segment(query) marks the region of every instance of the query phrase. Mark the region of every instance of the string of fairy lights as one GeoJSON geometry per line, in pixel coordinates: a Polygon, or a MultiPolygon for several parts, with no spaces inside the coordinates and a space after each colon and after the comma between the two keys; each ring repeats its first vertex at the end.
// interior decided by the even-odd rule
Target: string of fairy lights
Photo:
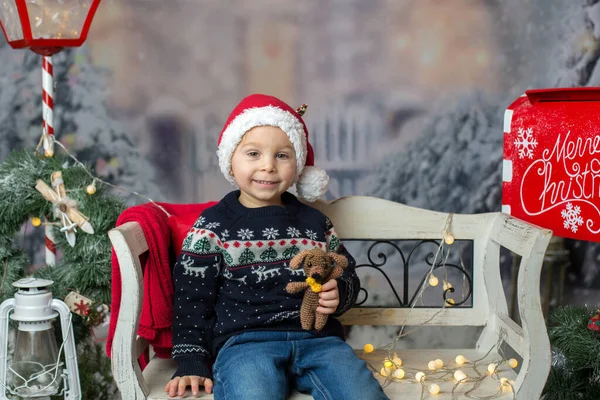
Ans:
{"type": "MultiPolygon", "coordinates": [[[[67,155],[70,158],[88,174],[91,179],[91,183],[85,187],[86,194],[92,195],[96,193],[97,189],[97,182],[105,185],[117,190],[130,194],[132,194],[153,204],[163,211],[167,216],[171,216],[166,209],[150,198],[135,191],[130,190],[103,180],[97,176],[93,175],[87,167],[71,153],[68,150],[61,142],[55,139],[53,135],[47,135],[45,128],[35,151],[38,152],[44,140],[48,140],[51,148],[54,145],[58,145],[67,155]]],[[[54,151],[45,151],[44,154],[47,157],[54,157],[54,151]]],[[[39,218],[34,222],[32,218],[32,224],[35,226],[40,226],[42,222],[39,218]]],[[[72,191],[79,191],[84,189],[82,188],[78,188],[76,189],[68,189],[67,192],[72,191]]],[[[55,224],[50,222],[46,222],[43,224],[55,224]]]]}
{"type": "MultiPolygon", "coordinates": [[[[445,277],[442,288],[445,293],[453,287],[448,280],[446,264],[450,255],[450,249],[457,244],[461,268],[465,270],[464,264],[460,252],[460,244],[455,243],[455,239],[450,230],[453,214],[449,213],[442,232],[443,240],[440,241],[432,263],[424,281],[418,290],[417,298],[412,304],[406,315],[398,333],[391,342],[376,350],[384,350],[385,356],[377,366],[369,364],[370,369],[384,379],[383,387],[392,384],[419,384],[421,388],[421,400],[429,393],[434,396],[441,393],[440,383],[453,382],[452,393],[453,399],[456,391],[466,384],[472,384],[471,388],[461,395],[474,400],[492,400],[512,392],[512,397],[516,398],[514,390],[515,381],[500,375],[503,365],[515,370],[519,364],[517,359],[505,357],[501,347],[506,335],[501,332],[498,342],[476,360],[468,360],[463,354],[457,354],[453,360],[445,362],[440,358],[433,359],[428,362],[426,369],[404,364],[396,349],[398,340],[426,326],[448,307],[452,307],[455,303],[452,298],[446,298],[443,305],[426,321],[405,333],[406,323],[418,300],[422,300],[424,291],[428,287],[434,287],[439,284],[439,280],[433,273],[441,254],[445,255],[441,264],[445,277]],[[497,383],[497,392],[484,396],[477,396],[475,393],[486,379],[494,379],[497,383]],[[491,361],[483,362],[495,349],[500,358],[491,361]]],[[[366,343],[363,349],[364,353],[373,353],[376,349],[372,344],[366,343]]]]}

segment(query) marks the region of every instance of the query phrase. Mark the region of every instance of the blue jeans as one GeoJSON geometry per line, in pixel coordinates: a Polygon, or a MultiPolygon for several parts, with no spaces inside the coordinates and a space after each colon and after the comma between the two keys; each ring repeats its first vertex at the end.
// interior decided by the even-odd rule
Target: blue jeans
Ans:
{"type": "Polygon", "coordinates": [[[309,393],[317,400],[383,400],[388,398],[364,361],[358,358],[351,347],[338,337],[318,338],[307,332],[256,331],[243,333],[230,338],[220,350],[213,368],[215,400],[285,400],[293,387],[302,392],[309,393]]]}

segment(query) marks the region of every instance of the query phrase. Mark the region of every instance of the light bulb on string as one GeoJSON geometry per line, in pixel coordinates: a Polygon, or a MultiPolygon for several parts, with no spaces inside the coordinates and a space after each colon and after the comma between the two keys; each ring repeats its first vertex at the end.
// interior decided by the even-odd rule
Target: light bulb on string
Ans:
{"type": "Polygon", "coordinates": [[[92,195],[96,193],[97,189],[96,185],[96,181],[94,180],[91,184],[86,187],[86,192],[90,195],[92,195]]]}
{"type": "Polygon", "coordinates": [[[418,382],[420,382],[426,379],[426,375],[422,372],[420,371],[415,374],[415,380],[418,382]]]}
{"type": "Polygon", "coordinates": [[[445,236],[444,240],[447,245],[451,245],[453,244],[455,240],[454,236],[450,233],[449,233],[445,236]]]}
{"type": "Polygon", "coordinates": [[[467,379],[467,375],[461,370],[456,370],[453,375],[455,379],[459,382],[461,382],[467,379]]]}
{"type": "Polygon", "coordinates": [[[518,366],[518,361],[514,358],[512,358],[508,360],[507,363],[510,367],[514,369],[515,368],[518,366]]]}
{"type": "Polygon", "coordinates": [[[509,392],[513,391],[514,385],[514,381],[510,380],[509,381],[507,377],[506,379],[505,377],[500,379],[502,390],[506,392],[509,392]]]}
{"type": "Polygon", "coordinates": [[[397,368],[397,369],[393,371],[392,376],[393,378],[398,379],[403,379],[405,375],[405,371],[401,368],[397,368]]]}
{"type": "Polygon", "coordinates": [[[437,286],[439,282],[438,278],[434,275],[432,273],[429,279],[429,285],[433,287],[437,286]]]}
{"type": "Polygon", "coordinates": [[[440,390],[440,389],[439,385],[435,384],[431,384],[428,389],[429,393],[433,395],[435,395],[439,394],[440,390]]]}
{"type": "Polygon", "coordinates": [[[457,355],[455,359],[456,364],[460,366],[462,366],[467,361],[465,357],[462,355],[457,355]]]}

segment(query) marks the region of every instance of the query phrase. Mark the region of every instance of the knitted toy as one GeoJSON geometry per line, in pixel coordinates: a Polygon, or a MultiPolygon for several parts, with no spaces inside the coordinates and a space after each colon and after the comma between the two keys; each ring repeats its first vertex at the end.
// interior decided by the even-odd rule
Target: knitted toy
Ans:
{"type": "Polygon", "coordinates": [[[301,308],[301,324],[303,329],[308,330],[321,330],[325,325],[329,316],[315,311],[319,305],[319,294],[322,289],[322,285],[331,279],[335,279],[341,276],[343,272],[343,268],[347,267],[348,261],[345,256],[332,252],[326,253],[321,249],[315,248],[310,250],[304,250],[298,253],[290,262],[291,269],[297,269],[302,265],[307,278],[305,282],[292,282],[287,284],[286,289],[288,293],[293,294],[305,290],[301,308]]]}

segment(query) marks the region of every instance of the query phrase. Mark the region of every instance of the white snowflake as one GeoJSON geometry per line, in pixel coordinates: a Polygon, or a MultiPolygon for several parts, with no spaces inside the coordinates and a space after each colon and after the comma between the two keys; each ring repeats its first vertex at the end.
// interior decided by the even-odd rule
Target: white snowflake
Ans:
{"type": "Polygon", "coordinates": [[[301,233],[300,232],[297,228],[293,227],[288,227],[286,233],[287,231],[287,235],[291,237],[296,237],[300,236],[301,233]]]}
{"type": "Polygon", "coordinates": [[[250,229],[239,229],[237,233],[241,240],[249,240],[253,238],[254,234],[250,229]]]}
{"type": "Polygon", "coordinates": [[[220,224],[219,222],[211,222],[206,225],[207,230],[208,229],[213,229],[221,225],[220,224]]]}
{"type": "Polygon", "coordinates": [[[533,151],[537,145],[537,140],[533,136],[533,127],[526,128],[528,129],[520,128],[518,130],[518,138],[514,140],[514,145],[517,146],[519,153],[519,158],[521,159],[527,157],[531,159],[533,158],[533,151]]]}
{"type": "Polygon", "coordinates": [[[230,235],[229,231],[226,229],[221,232],[222,241],[223,240],[225,241],[230,235]]]}
{"type": "Polygon", "coordinates": [[[277,238],[279,235],[277,230],[273,228],[267,228],[262,231],[263,237],[265,237],[267,239],[277,239],[277,238]]]}
{"type": "Polygon", "coordinates": [[[195,224],[196,227],[200,227],[205,223],[206,219],[205,217],[201,216],[197,221],[195,224]]]}
{"type": "Polygon", "coordinates": [[[569,202],[564,210],[562,210],[561,214],[564,221],[564,229],[570,229],[573,233],[577,232],[579,226],[583,225],[583,219],[580,215],[581,211],[579,206],[574,206],[569,202]]]}
{"type": "Polygon", "coordinates": [[[307,228],[306,232],[305,232],[309,239],[313,240],[317,240],[317,233],[314,232],[308,229],[307,228]]]}

